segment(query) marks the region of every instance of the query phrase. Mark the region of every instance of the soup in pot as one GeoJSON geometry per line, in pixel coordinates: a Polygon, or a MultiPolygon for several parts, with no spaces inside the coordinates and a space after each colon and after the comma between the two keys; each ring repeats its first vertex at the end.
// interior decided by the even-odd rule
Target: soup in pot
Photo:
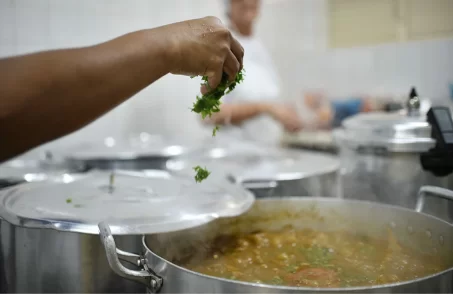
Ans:
{"type": "Polygon", "coordinates": [[[436,257],[431,254],[424,254],[404,246],[397,241],[390,231],[387,238],[383,240],[341,231],[333,232],[321,232],[308,229],[301,230],[287,229],[275,232],[265,231],[232,235],[225,235],[217,237],[209,248],[209,254],[203,259],[185,263],[184,267],[206,275],[248,282],[299,287],[320,287],[324,288],[341,287],[368,286],[399,282],[415,279],[439,272],[447,268],[440,257],[436,257]]]}

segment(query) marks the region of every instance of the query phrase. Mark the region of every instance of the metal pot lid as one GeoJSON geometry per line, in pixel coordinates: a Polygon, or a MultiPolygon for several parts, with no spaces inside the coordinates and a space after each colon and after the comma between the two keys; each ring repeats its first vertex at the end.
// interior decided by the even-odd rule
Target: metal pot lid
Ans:
{"type": "Polygon", "coordinates": [[[8,188],[0,193],[0,217],[14,225],[32,228],[51,228],[56,230],[91,234],[98,234],[98,223],[104,221],[110,225],[114,234],[121,235],[158,233],[185,229],[206,223],[219,217],[237,216],[250,208],[254,201],[254,196],[242,188],[213,176],[199,184],[192,178],[182,174],[151,170],[142,172],[116,171],[114,175],[106,172],[94,171],[68,183],[54,182],[27,183],[8,188]]]}
{"type": "Polygon", "coordinates": [[[86,161],[95,160],[130,160],[151,157],[163,157],[165,158],[177,156],[187,153],[196,149],[194,145],[176,140],[155,135],[151,135],[146,133],[141,133],[139,136],[133,137],[127,140],[116,139],[112,137],[105,138],[102,142],[86,143],[80,145],[67,153],[67,158],[74,160],[86,161]]]}
{"type": "Polygon", "coordinates": [[[336,157],[317,152],[299,151],[280,148],[267,148],[257,147],[253,148],[249,147],[244,149],[236,148],[214,148],[205,153],[187,157],[189,158],[171,160],[167,162],[167,168],[171,170],[181,170],[188,169],[196,165],[206,167],[214,173],[225,172],[231,176],[237,182],[250,182],[267,180],[280,181],[301,179],[337,171],[340,166],[340,162],[336,157]]]}
{"type": "Polygon", "coordinates": [[[384,147],[390,151],[399,151],[422,152],[431,149],[435,144],[435,140],[431,138],[431,128],[424,115],[418,116],[409,116],[399,113],[382,113],[365,113],[359,114],[344,120],[342,124],[343,128],[343,132],[337,132],[336,137],[348,142],[348,144],[355,144],[369,146],[384,147]]]}

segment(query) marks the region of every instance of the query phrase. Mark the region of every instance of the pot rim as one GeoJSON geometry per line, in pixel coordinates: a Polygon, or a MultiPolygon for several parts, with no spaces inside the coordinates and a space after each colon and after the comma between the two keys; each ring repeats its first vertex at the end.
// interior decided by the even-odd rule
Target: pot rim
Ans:
{"type": "MultiPolygon", "coordinates": [[[[447,273],[453,270],[453,266],[450,267],[440,272],[416,279],[394,283],[376,285],[367,287],[363,286],[355,287],[329,288],[299,287],[286,286],[262,284],[226,279],[203,274],[190,270],[169,261],[155,253],[146,245],[146,235],[142,235],[142,245],[145,250],[145,257],[149,254],[158,259],[178,269],[199,277],[248,286],[258,287],[262,289],[271,289],[297,291],[330,292],[364,291],[397,287],[424,281],[447,273]]],[[[254,203],[263,202],[299,201],[334,202],[361,203],[366,204],[372,204],[381,207],[385,207],[408,212],[416,213],[443,223],[449,225],[453,231],[453,224],[437,217],[423,212],[418,212],[412,209],[407,208],[394,205],[378,203],[365,200],[361,200],[338,198],[329,198],[316,196],[314,197],[294,197],[256,199],[254,203]]]]}
{"type": "Polygon", "coordinates": [[[256,179],[248,177],[235,177],[236,182],[240,184],[244,184],[256,182],[275,181],[279,182],[290,181],[302,180],[312,178],[339,173],[341,166],[339,162],[338,162],[328,168],[324,171],[320,171],[312,173],[296,172],[290,172],[277,174],[271,177],[260,179],[256,179]]]}
{"type": "Polygon", "coordinates": [[[153,159],[161,159],[166,160],[180,155],[163,154],[165,153],[159,154],[140,154],[124,153],[110,156],[109,155],[103,156],[96,156],[88,158],[81,158],[69,156],[66,159],[70,162],[79,162],[83,163],[90,162],[112,162],[131,161],[135,161],[153,159]]]}

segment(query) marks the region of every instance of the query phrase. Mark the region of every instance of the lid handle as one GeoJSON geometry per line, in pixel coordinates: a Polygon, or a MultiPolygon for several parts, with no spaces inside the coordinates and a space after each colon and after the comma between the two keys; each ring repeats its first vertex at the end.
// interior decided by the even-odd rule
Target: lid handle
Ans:
{"type": "Polygon", "coordinates": [[[271,189],[273,189],[277,188],[278,184],[278,182],[273,180],[269,181],[261,180],[263,181],[245,181],[241,183],[244,188],[251,190],[271,189]]]}
{"type": "Polygon", "coordinates": [[[420,99],[415,88],[416,87],[412,87],[410,92],[408,101],[407,102],[407,112],[408,116],[417,116],[420,114],[420,110],[421,104],[420,99]]]}
{"type": "Polygon", "coordinates": [[[113,171],[112,171],[109,177],[109,183],[108,190],[110,194],[113,193],[114,189],[115,172],[113,171]]]}
{"type": "Polygon", "coordinates": [[[431,137],[436,140],[436,144],[434,148],[420,155],[421,164],[424,170],[430,171],[437,176],[446,176],[453,173],[453,123],[451,113],[448,107],[432,107],[427,114],[427,120],[431,127],[431,137]]]}
{"type": "Polygon", "coordinates": [[[153,271],[148,268],[145,259],[137,255],[117,249],[114,238],[111,232],[109,225],[105,222],[98,223],[100,234],[100,238],[106,252],[106,256],[111,269],[118,275],[123,278],[138,282],[145,285],[147,287],[154,293],[159,291],[163,284],[163,279],[155,274],[153,271]],[[134,264],[142,268],[142,270],[131,270],[125,267],[121,264],[120,259],[134,264]]]}

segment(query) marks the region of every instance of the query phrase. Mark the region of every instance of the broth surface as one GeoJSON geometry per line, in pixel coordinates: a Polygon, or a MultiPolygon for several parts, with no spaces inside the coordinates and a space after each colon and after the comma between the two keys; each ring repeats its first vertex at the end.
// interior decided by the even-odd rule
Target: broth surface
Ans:
{"type": "Polygon", "coordinates": [[[421,253],[399,244],[390,230],[387,238],[383,240],[374,239],[366,236],[352,234],[347,232],[320,232],[307,229],[303,230],[287,229],[275,232],[260,232],[232,235],[225,235],[217,237],[209,247],[207,256],[201,260],[197,259],[184,263],[184,267],[200,273],[212,276],[249,282],[277,285],[304,287],[343,287],[368,286],[405,281],[423,277],[443,270],[447,268],[439,257],[421,253]]]}

